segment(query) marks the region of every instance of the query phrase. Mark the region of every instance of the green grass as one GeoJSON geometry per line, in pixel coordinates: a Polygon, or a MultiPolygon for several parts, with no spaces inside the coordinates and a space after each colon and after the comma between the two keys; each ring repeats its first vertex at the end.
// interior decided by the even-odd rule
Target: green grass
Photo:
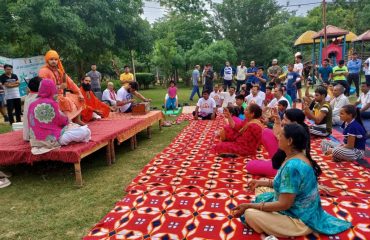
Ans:
{"type": "MultiPolygon", "coordinates": [[[[121,199],[125,194],[124,190],[132,180],[140,171],[155,155],[163,150],[181,130],[185,124],[174,125],[161,131],[154,124],[152,139],[148,139],[145,133],[140,133],[138,137],[138,148],[131,152],[128,142],[116,147],[116,163],[111,166],[106,166],[105,151],[100,151],[82,160],[81,164],[84,183],[83,188],[77,188],[74,184],[74,171],[73,164],[66,164],[59,162],[40,162],[33,165],[20,165],[0,168],[13,174],[11,178],[12,185],[0,190],[0,239],[78,239],[87,234],[90,228],[112,209],[115,203],[121,199]]],[[[142,91],[143,95],[154,100],[152,106],[161,107],[166,90],[157,88],[142,91]]],[[[190,93],[189,89],[180,89],[178,94],[181,102],[185,101],[190,93]]],[[[9,125],[0,124],[0,132],[10,131],[9,125]]]]}

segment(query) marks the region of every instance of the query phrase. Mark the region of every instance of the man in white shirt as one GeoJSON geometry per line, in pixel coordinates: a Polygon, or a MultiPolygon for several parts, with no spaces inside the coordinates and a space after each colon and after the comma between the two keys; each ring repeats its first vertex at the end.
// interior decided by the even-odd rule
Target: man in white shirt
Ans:
{"type": "Polygon", "coordinates": [[[124,113],[132,112],[132,104],[135,103],[135,99],[133,99],[133,95],[145,102],[149,102],[152,100],[146,98],[138,92],[138,86],[137,82],[131,82],[127,85],[124,85],[119,89],[117,93],[117,97],[116,106],[119,107],[119,112],[124,113]]]}
{"type": "Polygon", "coordinates": [[[237,67],[236,76],[237,83],[237,87],[236,91],[239,92],[240,88],[240,86],[246,83],[246,79],[247,69],[245,65],[245,61],[241,61],[241,65],[237,67]]]}
{"type": "Polygon", "coordinates": [[[107,85],[107,89],[103,90],[102,101],[106,102],[108,105],[112,106],[116,106],[117,100],[117,95],[115,91],[114,90],[114,86],[113,82],[108,82],[107,85]]]}
{"type": "Polygon", "coordinates": [[[361,92],[360,96],[357,100],[355,104],[356,106],[360,104],[360,110],[361,118],[366,119],[370,119],[370,88],[364,81],[361,85],[361,92]]]}
{"type": "Polygon", "coordinates": [[[341,84],[338,84],[334,86],[333,91],[334,98],[330,101],[330,105],[332,109],[332,121],[333,125],[341,125],[342,123],[342,121],[340,119],[340,109],[344,106],[350,104],[350,103],[348,99],[344,94],[345,89],[344,88],[341,84]]]}
{"type": "Polygon", "coordinates": [[[288,102],[288,106],[287,109],[291,108],[289,101],[283,96],[284,92],[282,88],[280,88],[276,87],[274,90],[274,96],[275,98],[269,103],[267,107],[270,108],[276,108],[278,104],[278,102],[282,100],[286,100],[288,102]]]}
{"type": "Polygon", "coordinates": [[[224,97],[222,93],[219,91],[221,90],[219,86],[218,85],[217,83],[214,87],[214,91],[212,93],[211,91],[210,98],[211,98],[215,100],[216,104],[217,107],[221,107],[223,103],[224,97]]]}
{"type": "Polygon", "coordinates": [[[222,107],[234,106],[236,101],[235,97],[236,97],[235,91],[235,87],[231,86],[233,87],[230,87],[228,92],[223,92],[222,94],[223,98],[223,102],[222,107]]]}
{"type": "Polygon", "coordinates": [[[215,103],[214,99],[210,98],[209,92],[206,90],[205,89],[202,93],[202,98],[199,99],[194,112],[193,111],[194,120],[198,120],[200,118],[203,120],[214,120],[216,116],[216,101],[215,103]]]}
{"type": "Polygon", "coordinates": [[[259,87],[258,85],[254,85],[251,90],[251,92],[245,99],[245,103],[246,101],[247,105],[252,104],[256,104],[262,108],[263,104],[264,98],[263,99],[259,93],[259,87]]]}
{"type": "Polygon", "coordinates": [[[366,60],[365,60],[364,64],[364,68],[363,68],[365,75],[366,83],[369,88],[370,86],[370,57],[366,60]]]}
{"type": "Polygon", "coordinates": [[[221,72],[221,76],[222,76],[224,81],[223,83],[223,87],[224,91],[231,87],[233,79],[234,73],[235,73],[235,69],[231,66],[229,61],[228,60],[225,64],[225,66],[222,70],[221,72]]]}
{"type": "MultiPolygon", "coordinates": [[[[302,55],[299,53],[298,52],[295,56],[294,72],[298,73],[301,78],[303,77],[302,75],[304,67],[302,63],[302,59],[303,59],[302,55]]],[[[299,102],[302,98],[302,90],[301,92],[302,86],[302,81],[298,81],[296,85],[297,90],[298,94],[299,102]]]]}

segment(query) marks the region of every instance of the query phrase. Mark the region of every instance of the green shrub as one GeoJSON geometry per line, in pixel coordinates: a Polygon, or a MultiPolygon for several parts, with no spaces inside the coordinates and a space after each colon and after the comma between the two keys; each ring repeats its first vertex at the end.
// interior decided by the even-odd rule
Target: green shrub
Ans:
{"type": "Polygon", "coordinates": [[[140,86],[146,88],[144,89],[148,89],[150,84],[154,84],[155,82],[155,75],[151,73],[136,73],[136,79],[140,86]]]}

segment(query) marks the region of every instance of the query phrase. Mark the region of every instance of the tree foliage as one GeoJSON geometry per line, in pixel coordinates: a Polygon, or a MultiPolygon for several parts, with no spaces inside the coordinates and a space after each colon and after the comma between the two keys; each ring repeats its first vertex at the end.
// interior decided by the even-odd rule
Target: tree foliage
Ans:
{"type": "Polygon", "coordinates": [[[6,32],[1,41],[12,45],[11,51],[5,52],[8,57],[19,57],[43,54],[50,48],[59,51],[65,62],[76,68],[80,74],[93,62],[106,58],[105,56],[129,50],[136,50],[142,52],[151,52],[151,45],[150,24],[140,18],[142,11],[142,0],[91,0],[87,1],[69,0],[19,0],[15,1],[6,1],[1,6],[0,19],[7,19],[8,28],[1,30],[6,32]]]}

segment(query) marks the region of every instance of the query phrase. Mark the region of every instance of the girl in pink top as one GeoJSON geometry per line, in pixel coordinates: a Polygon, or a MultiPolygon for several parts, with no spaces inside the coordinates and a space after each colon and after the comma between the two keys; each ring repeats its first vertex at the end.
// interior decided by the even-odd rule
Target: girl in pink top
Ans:
{"type": "Polygon", "coordinates": [[[166,110],[171,109],[173,110],[177,108],[176,99],[177,101],[177,89],[176,85],[174,81],[170,81],[170,85],[168,89],[168,98],[166,100],[166,110]]]}

